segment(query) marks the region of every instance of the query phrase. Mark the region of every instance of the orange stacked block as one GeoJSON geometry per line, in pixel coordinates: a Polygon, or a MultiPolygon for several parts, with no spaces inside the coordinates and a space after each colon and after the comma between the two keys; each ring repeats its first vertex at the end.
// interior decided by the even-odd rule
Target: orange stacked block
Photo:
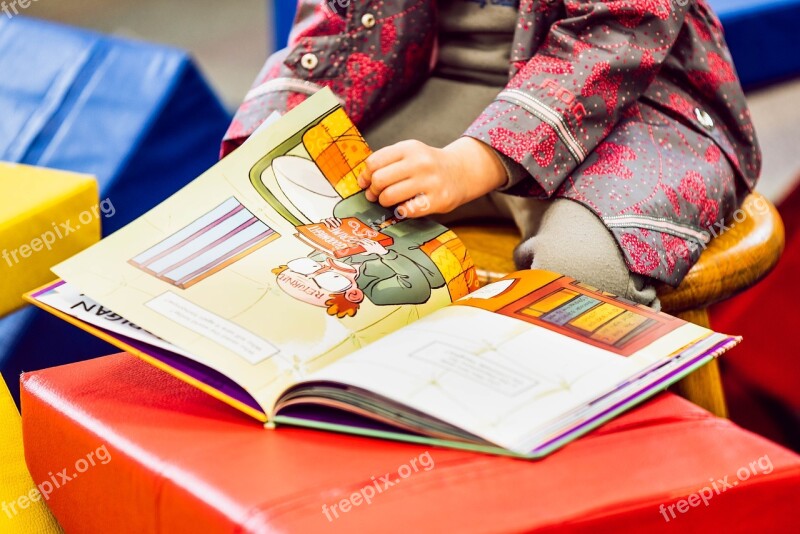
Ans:
{"type": "Polygon", "coordinates": [[[342,198],[346,198],[358,192],[360,189],[357,183],[357,177],[365,167],[364,162],[370,153],[370,149],[358,130],[349,119],[344,111],[340,108],[328,115],[317,125],[308,130],[303,137],[303,143],[306,149],[315,161],[325,176],[342,198]]]}
{"type": "Polygon", "coordinates": [[[479,288],[479,283],[473,262],[469,255],[463,242],[451,231],[447,231],[435,239],[424,244],[421,248],[433,261],[437,266],[445,279],[451,298],[455,300],[479,288]]]}

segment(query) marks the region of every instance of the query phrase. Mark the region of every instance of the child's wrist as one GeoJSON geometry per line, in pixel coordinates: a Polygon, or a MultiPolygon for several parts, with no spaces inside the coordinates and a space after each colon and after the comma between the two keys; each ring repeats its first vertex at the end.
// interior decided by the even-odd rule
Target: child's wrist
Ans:
{"type": "Polygon", "coordinates": [[[492,147],[472,137],[463,136],[448,145],[444,150],[452,154],[458,169],[459,181],[467,187],[467,191],[465,191],[466,201],[473,200],[503,186],[508,181],[508,175],[504,165],[492,147]]]}

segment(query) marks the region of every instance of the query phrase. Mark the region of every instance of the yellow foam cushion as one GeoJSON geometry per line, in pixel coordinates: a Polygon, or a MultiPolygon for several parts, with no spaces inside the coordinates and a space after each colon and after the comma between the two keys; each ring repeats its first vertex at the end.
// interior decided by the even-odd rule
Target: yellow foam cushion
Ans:
{"type": "Polygon", "coordinates": [[[23,533],[39,533],[60,532],[61,530],[56,521],[42,500],[26,467],[23,454],[21,421],[15,405],[4,381],[0,379],[0,534],[23,533]]]}
{"type": "Polygon", "coordinates": [[[98,198],[97,182],[92,176],[8,163],[0,162],[0,317],[24,305],[20,294],[49,282],[55,277],[50,271],[51,267],[99,240],[100,236],[100,219],[104,216],[98,198]]]}

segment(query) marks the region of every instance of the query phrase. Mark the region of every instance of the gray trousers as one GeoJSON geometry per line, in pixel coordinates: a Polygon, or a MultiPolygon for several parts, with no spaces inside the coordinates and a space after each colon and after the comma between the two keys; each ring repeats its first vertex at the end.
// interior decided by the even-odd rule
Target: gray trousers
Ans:
{"type": "MultiPolygon", "coordinates": [[[[611,233],[594,213],[579,203],[565,199],[543,200],[519,197],[494,192],[436,218],[446,225],[464,219],[503,218],[514,222],[524,238],[513,253],[517,267],[554,271],[638,303],[661,309],[651,279],[629,272],[618,245],[611,233]]],[[[436,147],[443,147],[459,137],[499,92],[501,88],[435,77],[431,77],[415,94],[366,129],[364,135],[373,150],[406,139],[415,139],[436,147]]]]}
{"type": "Polygon", "coordinates": [[[569,276],[590,285],[625,298],[634,302],[660,309],[655,288],[649,279],[629,271],[618,246],[611,233],[593,212],[579,203],[566,199],[559,198],[543,200],[512,196],[501,193],[490,193],[449,213],[435,217],[443,224],[447,225],[457,221],[501,218],[515,222],[523,238],[514,251],[514,261],[519,269],[538,269],[552,271],[569,276]]]}

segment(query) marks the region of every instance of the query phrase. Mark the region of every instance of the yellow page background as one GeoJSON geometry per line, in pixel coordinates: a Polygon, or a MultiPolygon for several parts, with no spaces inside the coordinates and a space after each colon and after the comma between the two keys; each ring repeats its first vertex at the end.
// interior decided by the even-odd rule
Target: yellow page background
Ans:
{"type": "MultiPolygon", "coordinates": [[[[324,111],[334,109],[338,103],[331,93],[322,91],[245,144],[180,191],[146,214],[96,245],[53,268],[56,274],[95,300],[145,329],[195,355],[197,361],[219,371],[240,384],[269,412],[278,394],[298,379],[450,302],[447,286],[435,289],[427,303],[415,305],[373,305],[366,297],[355,316],[338,319],[327,314],[325,309],[295,300],[276,286],[276,275],[270,271],[289,260],[307,255],[313,250],[295,237],[296,228],[268,205],[250,183],[249,172],[254,163],[306,125],[313,123],[324,111]],[[220,271],[185,289],[180,289],[128,263],[130,259],[170,236],[221,204],[233,195],[249,211],[280,234],[279,238],[252,252],[220,271]],[[145,303],[165,294],[174,294],[243,328],[274,346],[278,353],[253,364],[237,353],[150,309],[145,303]]],[[[268,168],[264,176],[265,184],[274,181],[268,168]]],[[[293,153],[308,156],[302,148],[293,153]]]]}

